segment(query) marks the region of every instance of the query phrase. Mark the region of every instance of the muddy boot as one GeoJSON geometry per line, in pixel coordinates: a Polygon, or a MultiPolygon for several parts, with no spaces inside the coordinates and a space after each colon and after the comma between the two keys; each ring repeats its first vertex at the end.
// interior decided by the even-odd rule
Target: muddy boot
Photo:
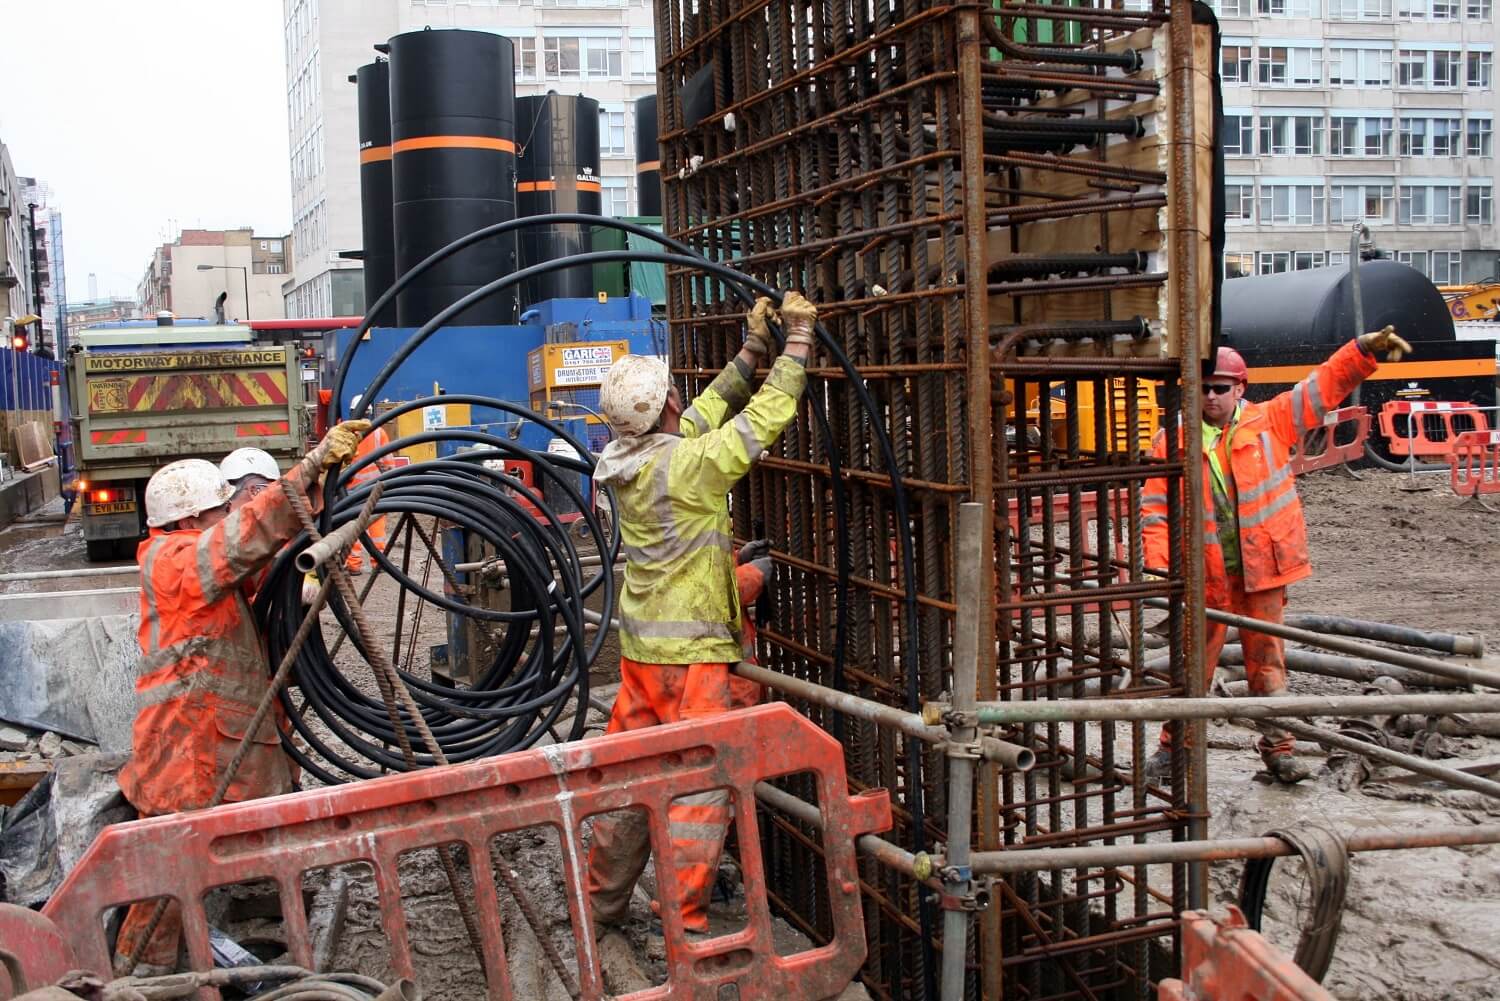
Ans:
{"type": "Polygon", "coordinates": [[[1170,781],[1172,770],[1172,759],[1170,750],[1166,748],[1160,748],[1147,759],[1144,772],[1146,781],[1153,783],[1159,783],[1170,781]]]}
{"type": "Polygon", "coordinates": [[[1311,776],[1313,769],[1289,753],[1284,753],[1264,757],[1265,768],[1277,782],[1286,785],[1293,785],[1311,776]]]}

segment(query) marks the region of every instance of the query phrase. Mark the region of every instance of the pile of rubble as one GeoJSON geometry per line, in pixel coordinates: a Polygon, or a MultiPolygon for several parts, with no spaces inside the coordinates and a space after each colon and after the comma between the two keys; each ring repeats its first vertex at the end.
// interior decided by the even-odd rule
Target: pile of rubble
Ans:
{"type": "Polygon", "coordinates": [[[0,722],[0,762],[34,762],[92,753],[98,749],[92,745],[73,740],[51,731],[38,732],[0,722]]]}

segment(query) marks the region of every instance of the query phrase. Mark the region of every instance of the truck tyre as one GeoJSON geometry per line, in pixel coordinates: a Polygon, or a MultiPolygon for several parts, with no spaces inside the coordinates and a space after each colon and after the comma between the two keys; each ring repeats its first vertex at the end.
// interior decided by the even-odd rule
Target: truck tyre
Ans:
{"type": "Polygon", "coordinates": [[[98,563],[109,562],[132,558],[136,545],[135,540],[86,540],[86,553],[87,561],[91,563],[98,563]]]}

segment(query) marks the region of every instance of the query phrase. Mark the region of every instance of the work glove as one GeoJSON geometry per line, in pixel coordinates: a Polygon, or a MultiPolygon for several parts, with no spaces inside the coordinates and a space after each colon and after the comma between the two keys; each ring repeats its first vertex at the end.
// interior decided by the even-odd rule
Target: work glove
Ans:
{"type": "Polygon", "coordinates": [[[344,421],[329,431],[310,454],[317,466],[323,469],[329,469],[343,464],[354,456],[361,440],[371,427],[371,421],[361,419],[344,421]]]}
{"type": "Polygon", "coordinates": [[[793,290],[785,294],[779,311],[784,327],[786,345],[803,344],[811,347],[814,343],[813,328],[817,318],[817,307],[798,292],[793,290]]]}
{"type": "Polygon", "coordinates": [[[1388,325],[1379,331],[1366,333],[1357,338],[1358,343],[1368,353],[1373,355],[1377,352],[1386,352],[1385,360],[1389,362],[1399,362],[1404,355],[1412,352],[1412,346],[1398,335],[1393,325],[1388,325]]]}
{"type": "Polygon", "coordinates": [[[315,602],[321,589],[321,583],[314,573],[310,573],[304,576],[301,588],[301,602],[303,606],[310,606],[315,602]]]}
{"type": "Polygon", "coordinates": [[[756,299],[755,303],[747,318],[747,335],[744,346],[762,358],[769,353],[772,343],[768,323],[773,322],[779,323],[780,319],[769,297],[762,296],[756,299]]]}
{"type": "Polygon", "coordinates": [[[747,543],[737,553],[737,564],[741,565],[754,562],[757,560],[769,558],[772,543],[767,539],[758,539],[747,543]]]}

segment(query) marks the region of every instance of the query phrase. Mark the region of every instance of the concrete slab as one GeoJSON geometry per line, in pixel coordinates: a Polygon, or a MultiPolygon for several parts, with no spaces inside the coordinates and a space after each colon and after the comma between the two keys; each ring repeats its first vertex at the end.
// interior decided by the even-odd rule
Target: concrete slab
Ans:
{"type": "Polygon", "coordinates": [[[0,622],[0,676],[7,680],[0,688],[0,719],[96,744],[104,751],[129,751],[136,704],[134,685],[140,655],[137,638],[138,616],[132,613],[0,622]]]}
{"type": "Polygon", "coordinates": [[[45,592],[9,594],[0,595],[0,623],[80,618],[102,616],[136,614],[139,608],[139,587],[121,587],[45,592]]]}
{"type": "Polygon", "coordinates": [[[33,473],[17,472],[13,478],[0,483],[0,526],[7,525],[24,516],[40,509],[59,495],[59,470],[53,465],[33,473]]]}

